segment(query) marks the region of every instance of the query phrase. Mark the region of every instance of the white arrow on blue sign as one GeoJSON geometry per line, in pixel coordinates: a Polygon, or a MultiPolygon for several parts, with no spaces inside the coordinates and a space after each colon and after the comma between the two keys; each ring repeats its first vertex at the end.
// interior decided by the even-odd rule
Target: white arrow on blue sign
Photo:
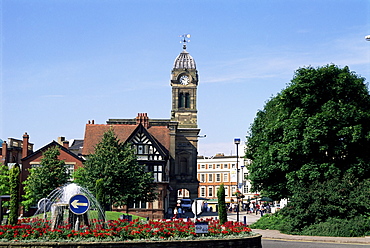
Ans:
{"type": "Polygon", "coordinates": [[[75,214],[79,215],[83,214],[87,212],[90,206],[90,203],[88,199],[85,195],[79,194],[72,196],[69,201],[69,209],[75,214]]]}

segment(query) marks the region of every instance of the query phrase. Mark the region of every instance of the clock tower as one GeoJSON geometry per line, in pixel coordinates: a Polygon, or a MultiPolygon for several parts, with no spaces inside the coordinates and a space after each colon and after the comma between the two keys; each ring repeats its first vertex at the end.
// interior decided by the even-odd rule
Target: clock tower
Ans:
{"type": "Polygon", "coordinates": [[[171,120],[178,122],[180,128],[197,128],[197,109],[196,105],[197,101],[196,97],[198,82],[198,73],[196,69],[196,65],[194,60],[190,54],[186,50],[186,45],[187,41],[184,35],[184,41],[183,50],[178,56],[175,60],[173,69],[171,73],[172,99],[172,103],[171,120]]]}
{"type": "Polygon", "coordinates": [[[186,50],[187,39],[191,35],[183,35],[183,50],[175,59],[173,68],[171,72],[172,102],[171,122],[176,124],[176,130],[171,137],[174,145],[171,150],[174,159],[170,172],[170,185],[173,190],[170,195],[170,202],[176,202],[184,198],[189,198],[193,199],[198,197],[198,190],[199,182],[197,179],[197,151],[198,137],[200,130],[197,125],[197,97],[198,75],[195,62],[190,54],[186,50]]]}

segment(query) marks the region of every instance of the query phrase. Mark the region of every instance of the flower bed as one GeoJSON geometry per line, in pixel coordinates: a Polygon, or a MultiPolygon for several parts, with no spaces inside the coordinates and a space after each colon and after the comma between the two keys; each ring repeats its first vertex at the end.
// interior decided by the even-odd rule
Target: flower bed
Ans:
{"type": "MultiPolygon", "coordinates": [[[[93,229],[85,227],[78,231],[72,230],[70,226],[59,226],[58,229],[51,230],[50,223],[39,220],[33,221],[26,219],[17,225],[4,225],[0,226],[0,241],[95,241],[116,241],[139,240],[165,240],[188,239],[193,239],[199,236],[195,232],[195,223],[191,221],[177,220],[155,220],[143,221],[135,220],[130,222],[125,220],[117,220],[106,223],[106,225],[98,225],[93,229]]],[[[228,236],[232,237],[239,236],[246,236],[251,233],[251,229],[247,226],[241,223],[231,222],[231,221],[221,225],[218,220],[211,219],[199,220],[208,222],[208,231],[207,238],[213,237],[215,238],[228,236]]]]}

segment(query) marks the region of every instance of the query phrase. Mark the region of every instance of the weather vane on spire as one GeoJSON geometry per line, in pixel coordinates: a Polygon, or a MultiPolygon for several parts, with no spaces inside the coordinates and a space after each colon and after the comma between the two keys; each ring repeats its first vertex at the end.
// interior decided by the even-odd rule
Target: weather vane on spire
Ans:
{"type": "Polygon", "coordinates": [[[183,34],[185,35],[180,35],[181,39],[180,43],[184,43],[183,48],[185,51],[186,47],[186,43],[190,42],[189,38],[192,36],[189,34],[183,34]]]}

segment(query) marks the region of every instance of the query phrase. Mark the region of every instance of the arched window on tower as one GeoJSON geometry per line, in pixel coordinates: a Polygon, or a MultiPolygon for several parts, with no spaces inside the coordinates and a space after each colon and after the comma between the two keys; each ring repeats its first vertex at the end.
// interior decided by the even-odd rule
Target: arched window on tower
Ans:
{"type": "Polygon", "coordinates": [[[181,174],[188,174],[188,160],[185,158],[183,156],[180,160],[180,168],[181,174]]]}
{"type": "Polygon", "coordinates": [[[185,95],[185,108],[190,108],[190,95],[191,94],[187,93],[185,95]]]}
{"type": "Polygon", "coordinates": [[[178,100],[178,108],[183,108],[184,106],[184,102],[185,98],[184,100],[184,95],[181,91],[181,93],[179,93],[178,100]]]}

